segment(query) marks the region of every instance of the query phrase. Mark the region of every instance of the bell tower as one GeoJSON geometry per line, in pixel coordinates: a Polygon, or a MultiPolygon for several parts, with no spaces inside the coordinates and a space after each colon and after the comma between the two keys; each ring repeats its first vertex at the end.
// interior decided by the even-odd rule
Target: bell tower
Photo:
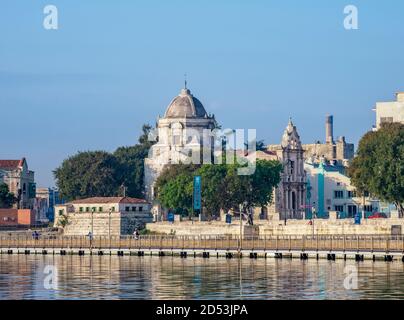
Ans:
{"type": "Polygon", "coordinates": [[[281,175],[281,182],[278,189],[279,204],[280,219],[303,219],[305,210],[306,200],[306,174],[304,170],[304,152],[299,135],[296,128],[291,119],[290,119],[282,137],[281,147],[278,151],[278,156],[283,165],[283,171],[281,175]]]}

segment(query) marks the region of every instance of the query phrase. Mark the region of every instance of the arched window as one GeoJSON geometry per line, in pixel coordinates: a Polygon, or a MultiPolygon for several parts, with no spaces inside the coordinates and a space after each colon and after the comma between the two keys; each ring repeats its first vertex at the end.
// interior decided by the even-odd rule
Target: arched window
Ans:
{"type": "Polygon", "coordinates": [[[292,193],[292,209],[295,210],[296,210],[296,195],[294,191],[292,193]]]}
{"type": "Polygon", "coordinates": [[[172,144],[177,146],[182,144],[182,133],[183,125],[182,127],[181,123],[176,123],[174,124],[173,124],[171,128],[172,128],[172,144]]]}

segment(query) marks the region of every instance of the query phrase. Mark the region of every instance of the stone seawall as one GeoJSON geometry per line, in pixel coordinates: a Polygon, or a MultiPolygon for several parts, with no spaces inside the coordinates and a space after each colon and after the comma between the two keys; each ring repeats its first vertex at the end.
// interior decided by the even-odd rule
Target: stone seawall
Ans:
{"type": "Polygon", "coordinates": [[[130,235],[134,233],[135,228],[142,228],[146,223],[150,223],[152,221],[152,217],[150,213],[125,213],[116,212],[109,215],[109,213],[94,213],[93,222],[91,217],[91,213],[70,213],[68,216],[68,224],[64,229],[64,235],[71,236],[87,235],[93,227],[93,232],[95,236],[108,236],[110,230],[112,236],[125,235],[130,235]]]}
{"type": "MultiPolygon", "coordinates": [[[[259,235],[345,235],[391,235],[393,226],[399,226],[398,229],[404,231],[404,219],[372,219],[362,220],[361,225],[355,225],[353,220],[344,219],[333,221],[316,219],[311,226],[307,220],[289,220],[286,225],[281,221],[258,221],[254,224],[258,227],[259,235]]],[[[150,231],[165,234],[188,235],[240,235],[240,227],[237,221],[231,224],[217,221],[207,222],[197,222],[183,221],[172,223],[167,222],[147,223],[146,228],[150,231]]]]}

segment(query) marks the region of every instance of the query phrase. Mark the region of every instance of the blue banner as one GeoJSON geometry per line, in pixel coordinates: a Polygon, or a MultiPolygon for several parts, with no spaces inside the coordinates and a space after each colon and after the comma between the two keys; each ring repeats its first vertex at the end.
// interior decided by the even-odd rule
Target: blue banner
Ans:
{"type": "Polygon", "coordinates": [[[201,210],[201,176],[194,176],[193,189],[193,204],[194,210],[201,210]]]}
{"type": "Polygon", "coordinates": [[[168,212],[167,219],[169,222],[174,222],[175,219],[174,214],[173,212],[168,212]]]}

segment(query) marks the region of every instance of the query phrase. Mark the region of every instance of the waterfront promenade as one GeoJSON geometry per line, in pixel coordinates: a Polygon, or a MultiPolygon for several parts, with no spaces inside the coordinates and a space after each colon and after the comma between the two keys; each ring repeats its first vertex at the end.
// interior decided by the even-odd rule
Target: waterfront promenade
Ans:
{"type": "Polygon", "coordinates": [[[404,236],[357,235],[309,236],[262,236],[258,237],[216,236],[183,236],[157,235],[139,236],[137,240],[132,236],[95,237],[91,240],[84,236],[43,236],[37,239],[24,235],[0,235],[0,254],[56,254],[65,255],[69,254],[86,255],[152,255],[163,256],[178,255],[184,257],[192,257],[201,256],[206,258],[215,257],[222,257],[231,258],[235,257],[266,258],[298,258],[303,259],[314,258],[318,259],[325,258],[330,260],[341,259],[351,259],[360,260],[369,259],[378,260],[382,259],[387,261],[398,260],[404,261],[404,236]]]}

